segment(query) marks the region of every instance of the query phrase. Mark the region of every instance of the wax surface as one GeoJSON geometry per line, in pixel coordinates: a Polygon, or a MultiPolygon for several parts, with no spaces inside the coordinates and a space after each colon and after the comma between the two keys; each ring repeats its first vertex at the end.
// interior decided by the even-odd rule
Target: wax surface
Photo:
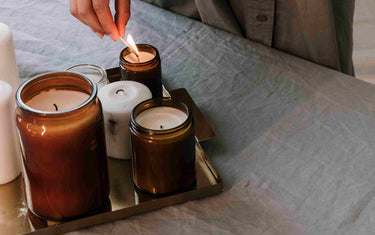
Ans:
{"type": "Polygon", "coordinates": [[[144,85],[138,82],[130,81],[119,81],[106,85],[103,89],[99,91],[98,95],[102,103],[104,110],[111,112],[126,113],[130,113],[135,106],[139,103],[147,99],[151,98],[151,93],[149,89],[144,85]]]}
{"type": "Polygon", "coordinates": [[[148,129],[155,130],[162,130],[171,129],[176,127],[182,124],[187,118],[187,114],[180,110],[172,107],[163,106],[165,107],[156,107],[145,110],[136,117],[136,121],[139,125],[148,129]]]}
{"type": "Polygon", "coordinates": [[[127,54],[124,59],[129,62],[134,63],[141,63],[146,62],[151,60],[156,56],[153,54],[148,52],[142,51],[140,51],[139,54],[139,58],[133,53],[127,54]]]}
{"type": "Polygon", "coordinates": [[[44,111],[51,112],[68,110],[78,106],[86,101],[89,97],[89,95],[85,93],[77,91],[66,90],[62,90],[50,89],[51,90],[41,92],[41,93],[35,96],[30,100],[26,102],[26,105],[32,108],[40,111],[44,111]],[[57,111],[55,105],[56,105],[58,110],[57,111]]]}

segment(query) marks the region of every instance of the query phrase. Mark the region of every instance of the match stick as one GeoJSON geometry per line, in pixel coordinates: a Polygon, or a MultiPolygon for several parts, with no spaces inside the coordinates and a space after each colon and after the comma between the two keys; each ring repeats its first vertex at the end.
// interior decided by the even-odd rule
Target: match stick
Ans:
{"type": "Polygon", "coordinates": [[[138,54],[133,47],[123,39],[124,38],[119,37],[126,46],[138,57],[140,56],[138,54]]]}

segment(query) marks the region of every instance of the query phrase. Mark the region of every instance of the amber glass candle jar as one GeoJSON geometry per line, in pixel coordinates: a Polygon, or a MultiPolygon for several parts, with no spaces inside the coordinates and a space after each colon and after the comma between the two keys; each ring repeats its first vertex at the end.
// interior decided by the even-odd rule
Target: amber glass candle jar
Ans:
{"type": "Polygon", "coordinates": [[[130,122],[130,129],[133,155],[132,159],[133,173],[133,180],[136,187],[145,192],[155,195],[163,195],[186,190],[195,184],[196,180],[195,165],[195,138],[193,117],[191,111],[183,103],[174,103],[171,99],[164,98],[162,99],[151,99],[141,103],[133,109],[130,122]]]}
{"type": "Polygon", "coordinates": [[[70,72],[56,72],[37,76],[22,84],[18,90],[16,96],[17,105],[16,114],[16,120],[21,143],[27,201],[29,209],[38,216],[46,219],[60,221],[68,220],[97,212],[108,202],[109,184],[104,133],[104,126],[100,101],[97,97],[97,88],[92,81],[79,74],[70,72]]]}
{"type": "Polygon", "coordinates": [[[146,44],[136,44],[139,51],[139,55],[138,59],[135,55],[128,47],[123,50],[120,55],[120,61],[119,65],[121,73],[121,80],[130,80],[139,82],[147,86],[150,90],[152,94],[153,98],[162,98],[162,88],[161,65],[160,58],[158,50],[154,47],[150,45],[146,44]]]}

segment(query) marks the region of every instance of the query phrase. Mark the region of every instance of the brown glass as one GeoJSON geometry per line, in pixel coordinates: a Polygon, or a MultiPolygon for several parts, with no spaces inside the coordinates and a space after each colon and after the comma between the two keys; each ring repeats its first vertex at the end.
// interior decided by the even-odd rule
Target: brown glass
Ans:
{"type": "Polygon", "coordinates": [[[123,49],[120,55],[120,60],[119,65],[121,73],[121,80],[130,80],[139,82],[147,86],[150,90],[153,98],[162,98],[162,88],[161,65],[160,58],[158,50],[154,47],[150,45],[146,44],[137,44],[138,51],[143,51],[151,53],[155,55],[155,57],[149,61],[144,62],[140,63],[133,63],[125,60],[125,56],[133,52],[127,47],[123,49]]]}
{"type": "Polygon", "coordinates": [[[172,193],[186,190],[195,184],[196,180],[195,163],[195,138],[193,117],[191,111],[183,103],[174,103],[171,99],[164,98],[162,99],[151,99],[141,103],[133,109],[130,122],[130,129],[133,154],[132,158],[133,174],[133,181],[136,187],[143,191],[157,196],[161,196],[172,193]],[[167,106],[176,108],[186,113],[188,117],[186,121],[180,125],[174,128],[166,130],[153,130],[142,127],[135,120],[139,114],[147,109],[160,106],[167,106]]]}
{"type": "Polygon", "coordinates": [[[16,111],[16,120],[21,144],[27,202],[30,210],[38,216],[49,220],[62,221],[73,219],[98,212],[108,203],[109,184],[103,121],[101,104],[97,96],[97,88],[95,84],[84,76],[70,72],[56,72],[37,76],[21,85],[17,92],[16,99],[18,107],[16,111]],[[53,112],[35,110],[25,105],[30,99],[41,92],[51,89],[73,90],[85,93],[91,96],[82,104],[69,110],[53,112]]]}

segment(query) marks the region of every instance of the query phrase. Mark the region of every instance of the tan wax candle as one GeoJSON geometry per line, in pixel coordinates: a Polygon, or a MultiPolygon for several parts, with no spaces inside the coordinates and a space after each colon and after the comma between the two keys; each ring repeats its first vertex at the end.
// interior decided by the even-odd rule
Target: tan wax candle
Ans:
{"type": "Polygon", "coordinates": [[[126,55],[124,59],[129,62],[132,63],[143,63],[152,60],[155,56],[154,54],[144,51],[139,51],[139,57],[137,57],[134,53],[130,53],[126,55]]]}
{"type": "Polygon", "coordinates": [[[96,96],[96,87],[80,74],[68,72],[55,72],[37,76],[26,82],[17,90],[17,100],[16,119],[20,139],[22,144],[25,193],[30,214],[50,220],[57,221],[63,221],[96,213],[108,204],[109,187],[107,163],[103,120],[100,101],[96,96]]]}
{"type": "Polygon", "coordinates": [[[51,90],[43,91],[31,99],[25,104],[30,107],[37,110],[51,112],[68,110],[76,107],[85,102],[89,98],[88,94],[81,92],[69,90],[63,90],[49,89],[51,90]]]}
{"type": "Polygon", "coordinates": [[[143,127],[153,130],[166,130],[174,128],[182,124],[187,118],[187,114],[180,110],[172,107],[156,107],[148,109],[139,114],[135,119],[138,124],[143,127]]]}

